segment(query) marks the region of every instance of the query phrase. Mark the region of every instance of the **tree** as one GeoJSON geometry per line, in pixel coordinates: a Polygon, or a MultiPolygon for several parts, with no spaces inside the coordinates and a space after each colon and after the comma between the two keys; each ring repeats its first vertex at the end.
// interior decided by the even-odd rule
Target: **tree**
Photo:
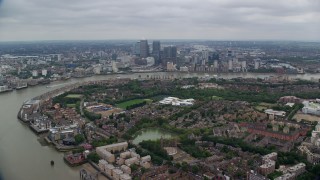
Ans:
{"type": "Polygon", "coordinates": [[[137,170],[138,168],[139,167],[135,164],[131,164],[130,167],[132,171],[133,172],[137,170]]]}
{"type": "Polygon", "coordinates": [[[94,152],[94,153],[89,154],[87,157],[87,158],[95,163],[98,163],[100,159],[99,155],[98,154],[94,152]]]}
{"type": "Polygon", "coordinates": [[[75,141],[77,145],[82,143],[82,141],[83,143],[85,139],[84,135],[80,134],[76,134],[78,135],[75,135],[75,141]]]}
{"type": "Polygon", "coordinates": [[[199,167],[197,165],[193,165],[195,166],[192,166],[192,171],[195,175],[196,174],[199,172],[199,167]]]}

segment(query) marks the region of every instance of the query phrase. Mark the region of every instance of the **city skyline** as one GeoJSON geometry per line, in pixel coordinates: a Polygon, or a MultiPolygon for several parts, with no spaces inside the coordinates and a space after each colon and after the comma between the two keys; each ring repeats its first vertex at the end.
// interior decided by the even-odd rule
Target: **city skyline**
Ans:
{"type": "Polygon", "coordinates": [[[0,5],[0,41],[63,40],[97,40],[120,39],[188,39],[211,40],[287,40],[310,41],[319,41],[320,20],[319,18],[320,2],[313,0],[299,1],[301,0],[290,1],[286,0],[262,2],[247,0],[239,2],[234,0],[216,1],[207,0],[200,3],[194,0],[182,1],[177,0],[156,2],[143,0],[133,1],[106,1],[98,0],[94,2],[80,1],[63,1],[33,0],[29,1],[23,0],[1,0],[0,5]]]}

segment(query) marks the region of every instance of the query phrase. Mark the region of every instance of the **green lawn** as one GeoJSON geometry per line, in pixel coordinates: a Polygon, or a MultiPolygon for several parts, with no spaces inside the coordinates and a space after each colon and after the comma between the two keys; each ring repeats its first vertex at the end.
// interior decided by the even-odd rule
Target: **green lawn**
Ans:
{"type": "Polygon", "coordinates": [[[217,96],[212,96],[212,100],[222,100],[224,98],[217,96]]]}
{"type": "Polygon", "coordinates": [[[153,102],[153,100],[151,99],[144,99],[144,102],[145,100],[147,104],[149,104],[153,102]]]}
{"type": "Polygon", "coordinates": [[[83,95],[79,94],[69,94],[65,97],[67,98],[71,98],[78,99],[82,98],[83,95]]]}
{"type": "Polygon", "coordinates": [[[67,107],[74,108],[76,107],[76,104],[67,104],[67,107]]]}
{"type": "Polygon", "coordinates": [[[150,100],[140,99],[136,99],[128,101],[127,101],[117,104],[116,106],[120,108],[125,109],[129,106],[136,104],[143,103],[141,102],[147,101],[147,102],[150,100]]]}
{"type": "Polygon", "coordinates": [[[261,102],[263,103],[259,103],[256,107],[255,105],[255,109],[259,111],[263,111],[267,109],[270,109],[276,105],[276,104],[267,103],[261,102]]]}

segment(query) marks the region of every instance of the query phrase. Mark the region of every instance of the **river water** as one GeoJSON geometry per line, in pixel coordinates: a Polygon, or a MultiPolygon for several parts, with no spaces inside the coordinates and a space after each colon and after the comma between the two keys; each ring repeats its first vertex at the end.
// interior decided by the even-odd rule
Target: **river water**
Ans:
{"type": "MultiPolygon", "coordinates": [[[[38,138],[29,128],[29,127],[17,120],[17,112],[24,101],[46,92],[69,84],[81,81],[98,80],[121,77],[122,78],[145,78],[153,76],[172,76],[176,78],[188,77],[192,77],[196,76],[203,77],[208,74],[200,73],[166,73],[161,72],[157,73],[138,73],[134,74],[112,75],[97,76],[79,79],[73,79],[62,82],[57,82],[50,84],[51,88],[46,88],[46,86],[38,86],[20,90],[0,94],[0,179],[9,180],[65,180],[79,179],[79,171],[80,167],[76,168],[71,168],[66,165],[63,160],[63,153],[59,153],[53,148],[49,146],[43,146],[38,142],[38,138]],[[53,168],[50,164],[51,159],[55,161],[53,168]]],[[[228,78],[243,77],[257,77],[264,78],[273,74],[262,74],[240,73],[238,74],[222,74],[218,77],[228,78]]],[[[310,80],[311,78],[320,79],[320,74],[304,74],[302,75],[289,75],[290,78],[298,78],[310,80]]],[[[213,74],[209,74],[211,77],[213,74]]]]}

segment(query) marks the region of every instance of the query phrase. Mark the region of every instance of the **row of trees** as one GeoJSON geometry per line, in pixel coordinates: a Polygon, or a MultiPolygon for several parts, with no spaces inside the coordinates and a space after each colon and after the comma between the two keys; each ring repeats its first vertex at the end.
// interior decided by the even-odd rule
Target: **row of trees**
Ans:
{"type": "Polygon", "coordinates": [[[143,102],[130,105],[126,107],[126,110],[135,109],[133,108],[141,107],[147,104],[146,100],[145,102],[144,100],[143,102]]]}
{"type": "Polygon", "coordinates": [[[168,155],[166,151],[161,147],[161,145],[160,141],[153,141],[149,140],[147,141],[143,141],[138,144],[144,149],[149,150],[147,151],[152,152],[153,156],[157,156],[163,159],[168,160],[172,160],[172,157],[168,155]]]}
{"type": "Polygon", "coordinates": [[[67,107],[67,104],[76,104],[79,100],[80,102],[79,98],[66,98],[66,96],[70,93],[68,92],[66,93],[64,93],[53,98],[52,100],[53,104],[55,104],[59,103],[61,107],[65,107],[63,108],[67,107]]]}
{"type": "Polygon", "coordinates": [[[205,158],[211,156],[211,153],[205,150],[200,149],[199,147],[195,145],[195,140],[193,140],[189,139],[187,135],[184,135],[180,136],[180,143],[182,143],[178,146],[189,154],[196,158],[205,158]]]}
{"type": "Polygon", "coordinates": [[[94,121],[98,119],[101,119],[101,114],[97,114],[92,112],[90,112],[86,110],[82,111],[84,112],[84,114],[89,120],[94,121]]]}
{"type": "Polygon", "coordinates": [[[93,140],[92,145],[94,146],[92,147],[97,147],[106,145],[115,143],[119,140],[115,137],[113,136],[111,136],[107,139],[105,138],[98,140],[93,140]]]}

